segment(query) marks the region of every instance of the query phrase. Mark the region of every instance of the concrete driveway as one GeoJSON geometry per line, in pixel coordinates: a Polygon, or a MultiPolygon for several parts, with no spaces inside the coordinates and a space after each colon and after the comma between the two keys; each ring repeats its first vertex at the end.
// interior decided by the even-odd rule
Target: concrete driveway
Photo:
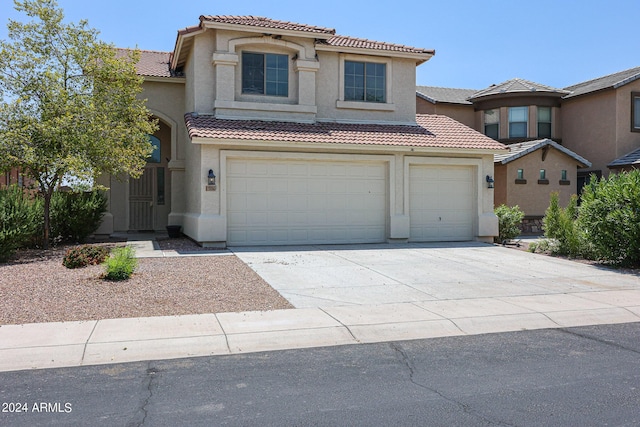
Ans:
{"type": "Polygon", "coordinates": [[[297,308],[318,308],[361,305],[365,306],[406,303],[428,304],[432,308],[445,307],[448,300],[474,299],[476,306],[491,302],[494,311],[496,304],[505,304],[506,313],[513,304],[544,305],[544,295],[554,295],[554,304],[566,303],[566,309],[595,308],[589,299],[574,300],[573,296],[597,291],[640,290],[640,279],[637,275],[619,273],[613,270],[482,243],[391,244],[318,246],[233,248],[233,252],[253,269],[297,308]]]}

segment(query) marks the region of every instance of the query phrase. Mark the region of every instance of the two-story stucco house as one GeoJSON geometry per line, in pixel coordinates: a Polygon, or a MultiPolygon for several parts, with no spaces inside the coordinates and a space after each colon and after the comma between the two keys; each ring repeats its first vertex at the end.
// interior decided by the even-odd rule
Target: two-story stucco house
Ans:
{"type": "Polygon", "coordinates": [[[497,233],[497,219],[493,213],[493,191],[486,182],[493,174],[493,155],[505,150],[502,144],[443,115],[416,115],[415,92],[416,67],[435,55],[431,50],[336,35],[335,30],[250,16],[201,16],[199,25],[179,31],[173,52],[143,52],[138,70],[145,78],[143,95],[151,112],[160,120],[160,130],[150,138],[156,148],[141,179],[119,181],[110,176],[102,179],[110,188],[110,208],[99,233],[164,229],[166,225],[180,225],[187,236],[206,246],[359,243],[405,241],[489,240],[497,233]]]}
{"type": "Polygon", "coordinates": [[[509,153],[496,154],[495,203],[522,206],[528,220],[536,221],[544,214],[551,192],[560,192],[561,204],[566,204],[572,194],[579,194],[589,175],[604,176],[619,170],[635,168],[640,162],[640,66],[560,89],[521,79],[514,79],[480,90],[418,86],[416,90],[417,113],[440,113],[445,114],[507,145],[509,153]]]}

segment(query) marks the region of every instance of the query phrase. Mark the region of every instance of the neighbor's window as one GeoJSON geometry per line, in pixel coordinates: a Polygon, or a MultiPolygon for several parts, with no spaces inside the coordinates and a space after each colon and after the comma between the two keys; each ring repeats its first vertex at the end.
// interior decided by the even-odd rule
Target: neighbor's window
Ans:
{"type": "Polygon", "coordinates": [[[242,57],[242,93],[247,94],[258,94],[288,97],[288,56],[281,54],[268,54],[243,52],[242,57]]]}
{"type": "Polygon", "coordinates": [[[562,170],[561,173],[561,180],[566,181],[567,179],[567,170],[562,170]]]}
{"type": "Polygon", "coordinates": [[[484,110],[484,133],[489,137],[497,140],[499,137],[499,109],[493,109],[489,110],[484,110]]]}
{"type": "Polygon", "coordinates": [[[640,92],[633,92],[632,95],[632,107],[631,105],[632,113],[632,131],[640,132],[640,92]]]}
{"type": "Polygon", "coordinates": [[[528,119],[528,107],[510,107],[508,117],[509,115],[509,138],[523,138],[527,137],[528,119]]]}
{"type": "Polygon", "coordinates": [[[386,102],[386,64],[365,62],[344,61],[344,101],[353,101],[376,102],[382,103],[386,102]]]}
{"type": "Polygon", "coordinates": [[[542,180],[546,180],[546,171],[545,169],[541,169],[540,172],[540,178],[538,179],[542,180]]]}
{"type": "Polygon", "coordinates": [[[538,133],[538,138],[551,138],[551,107],[537,107],[538,133]]]}
{"type": "Polygon", "coordinates": [[[153,150],[151,154],[147,160],[150,163],[160,163],[161,161],[161,145],[160,140],[156,137],[152,135],[148,135],[150,141],[153,147],[153,150]]]}
{"type": "Polygon", "coordinates": [[[517,172],[517,179],[520,180],[524,179],[524,173],[523,169],[518,169],[517,172]]]}

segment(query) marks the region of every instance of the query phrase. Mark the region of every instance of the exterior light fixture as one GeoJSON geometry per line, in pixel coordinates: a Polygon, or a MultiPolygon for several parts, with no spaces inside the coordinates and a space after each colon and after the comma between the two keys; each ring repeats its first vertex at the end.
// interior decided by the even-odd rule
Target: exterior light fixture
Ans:
{"type": "Polygon", "coordinates": [[[209,169],[207,177],[207,182],[206,191],[215,191],[216,189],[216,177],[212,169],[209,169]]]}
{"type": "Polygon", "coordinates": [[[491,176],[487,175],[486,177],[487,187],[491,189],[495,188],[494,187],[494,180],[491,176]]]}

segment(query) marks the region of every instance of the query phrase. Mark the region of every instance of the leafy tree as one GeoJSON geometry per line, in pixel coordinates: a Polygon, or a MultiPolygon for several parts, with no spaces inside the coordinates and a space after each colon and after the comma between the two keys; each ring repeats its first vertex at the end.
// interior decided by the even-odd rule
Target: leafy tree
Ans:
{"type": "Polygon", "coordinates": [[[33,20],[26,23],[8,20],[9,41],[0,41],[0,168],[17,167],[26,172],[37,184],[44,201],[44,246],[48,245],[50,225],[49,215],[52,194],[65,176],[74,176],[80,179],[91,179],[102,173],[140,177],[152,148],[147,135],[157,130],[157,124],[152,120],[143,100],[138,97],[141,91],[142,78],[136,74],[135,65],[139,58],[139,52],[119,53],[114,47],[98,40],[98,32],[88,27],[87,21],[68,24],[63,22],[64,17],[55,0],[14,0],[15,8],[33,20]]]}

